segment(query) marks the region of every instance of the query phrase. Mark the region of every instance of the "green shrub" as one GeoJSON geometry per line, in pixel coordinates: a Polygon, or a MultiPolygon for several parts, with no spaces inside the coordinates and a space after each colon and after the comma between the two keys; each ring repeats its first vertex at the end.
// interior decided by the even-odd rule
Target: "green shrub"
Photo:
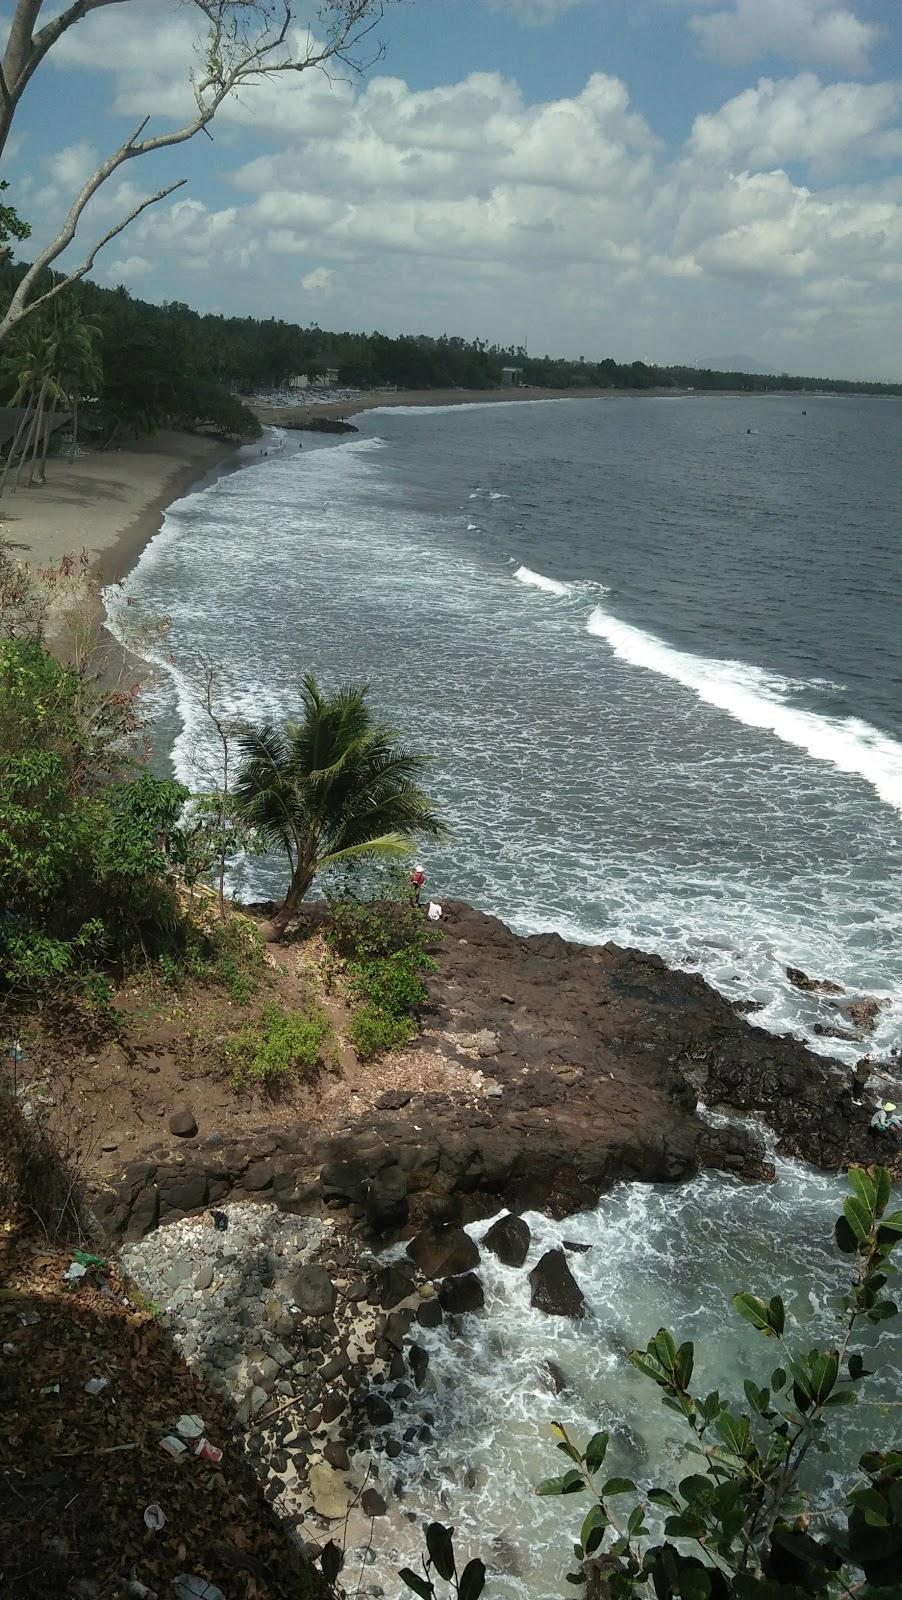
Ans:
{"type": "Polygon", "coordinates": [[[400,1047],[409,1042],[416,1032],[416,1025],[410,1016],[395,1016],[368,1004],[357,1009],[353,1015],[348,1031],[348,1037],[359,1057],[365,1060],[385,1051],[400,1047]]]}
{"type": "Polygon", "coordinates": [[[352,991],[360,1001],[392,1017],[409,1017],[419,1010],[427,997],[427,991],[422,975],[423,970],[435,970],[435,963],[421,952],[413,949],[402,949],[387,956],[349,964],[348,971],[352,991]]]}
{"type": "Polygon", "coordinates": [[[311,1082],[325,1061],[334,1057],[335,1045],[333,1029],[327,1016],[315,1005],[304,1011],[284,1009],[275,1003],[265,1006],[260,1021],[249,1022],[222,1045],[223,1056],[232,1071],[232,1080],[236,1087],[245,1087],[257,1083],[269,1088],[278,1088],[293,1078],[311,1082]]]}
{"type": "Polygon", "coordinates": [[[215,984],[226,990],[236,1005],[246,1006],[259,991],[265,972],[263,945],[255,925],[242,915],[229,915],[223,920],[216,916],[208,916],[187,922],[184,952],[177,955],[163,953],[158,963],[163,981],[177,989],[186,979],[215,984]]]}

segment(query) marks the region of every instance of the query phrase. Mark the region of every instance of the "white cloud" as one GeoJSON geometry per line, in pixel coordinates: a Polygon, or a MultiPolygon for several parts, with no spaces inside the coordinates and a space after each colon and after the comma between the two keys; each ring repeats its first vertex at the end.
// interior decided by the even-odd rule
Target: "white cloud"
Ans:
{"type": "Polygon", "coordinates": [[[117,284],[121,282],[130,283],[151,271],[151,262],[145,257],[137,254],[133,254],[126,257],[115,259],[106,263],[104,270],[108,280],[117,284]]]}
{"type": "MultiPolygon", "coordinates": [[[[128,231],[126,251],[105,270],[114,280],[140,278],[143,293],[232,309],[302,318],[327,297],[332,325],[442,330],[509,340],[528,334],[531,348],[677,359],[718,342],[766,350],[777,361],[783,336],[795,354],[822,351],[838,371],[894,372],[895,354],[883,328],[902,312],[902,190],[898,84],[825,83],[812,72],[761,81],[695,121],[684,150],[669,153],[633,105],[621,79],[594,72],[578,92],[530,104],[515,81],[496,72],[474,71],[458,81],[415,90],[396,75],[330,85],[320,74],[305,74],[248,95],[217,119],[215,143],[192,146],[195,172],[210,171],[232,191],[206,204],[194,189],[147,213],[128,231]],[[877,180],[872,166],[878,160],[897,163],[877,180]]],[[[142,7],[106,55],[96,53],[98,18],[73,31],[108,79],[116,112],[138,119],[162,92],[167,116],[185,108],[188,15],[158,15],[158,29],[148,29],[142,7]]],[[[159,168],[143,161],[98,201],[94,217],[104,225],[184,166],[184,151],[159,168]]],[[[825,23],[840,7],[782,0],[781,49],[797,48],[799,18],[825,23]]],[[[71,139],[52,172],[75,179],[89,152],[71,139]]],[[[678,0],[683,7],[701,21],[703,0],[678,0]]],[[[725,0],[715,0],[711,23],[725,15],[725,0]]],[[[747,22],[742,4],[728,15],[747,22]]]]}
{"type": "Polygon", "coordinates": [[[585,3],[585,0],[487,0],[490,9],[511,14],[517,21],[530,26],[538,26],[550,24],[565,12],[585,3]]]}
{"type": "Polygon", "coordinates": [[[756,87],[747,89],[713,113],[700,115],[694,120],[689,151],[701,161],[767,167],[801,162],[825,169],[839,168],[856,159],[893,159],[902,154],[902,83],[886,82],[868,86],[855,83],[822,84],[815,75],[808,73],[786,80],[760,79],[756,87]]]}
{"type": "Polygon", "coordinates": [[[734,9],[690,17],[689,25],[707,55],[733,66],[742,66],[774,54],[804,65],[819,64],[855,75],[869,71],[869,53],[884,30],[879,25],[860,20],[852,10],[831,0],[736,0],[734,9]]]}
{"type": "Polygon", "coordinates": [[[329,269],[321,267],[306,274],[301,280],[301,287],[310,294],[327,295],[331,292],[334,281],[334,273],[329,269]]]}

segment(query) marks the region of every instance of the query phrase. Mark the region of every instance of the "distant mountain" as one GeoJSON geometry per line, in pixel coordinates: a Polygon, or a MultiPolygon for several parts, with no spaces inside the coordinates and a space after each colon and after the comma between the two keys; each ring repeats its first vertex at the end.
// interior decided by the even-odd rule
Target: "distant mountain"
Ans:
{"type": "Polygon", "coordinates": [[[742,372],[767,376],[775,374],[777,369],[755,357],[740,352],[713,357],[706,357],[693,364],[713,371],[730,372],[742,372]]]}

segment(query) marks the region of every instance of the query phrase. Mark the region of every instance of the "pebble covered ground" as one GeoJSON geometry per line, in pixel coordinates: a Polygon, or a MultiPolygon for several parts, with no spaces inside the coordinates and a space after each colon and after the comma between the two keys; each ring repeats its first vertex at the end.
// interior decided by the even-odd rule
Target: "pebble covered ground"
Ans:
{"type": "Polygon", "coordinates": [[[291,1215],[260,1203],[239,1203],[160,1228],[122,1252],[122,1267],[158,1313],[180,1353],[234,1409],[234,1436],[226,1447],[245,1451],[274,1509],[314,1556],[330,1538],[343,1545],[351,1559],[357,1545],[362,1559],[375,1538],[373,1518],[391,1517],[403,1456],[429,1437],[426,1350],[415,1341],[417,1325],[434,1326],[443,1320],[435,1286],[413,1262],[382,1265],[327,1221],[291,1215]]]}

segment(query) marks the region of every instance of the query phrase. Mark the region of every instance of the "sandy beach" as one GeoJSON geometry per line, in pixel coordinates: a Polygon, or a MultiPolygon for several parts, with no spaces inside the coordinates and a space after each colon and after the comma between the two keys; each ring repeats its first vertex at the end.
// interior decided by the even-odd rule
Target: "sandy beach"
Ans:
{"type": "Polygon", "coordinates": [[[263,425],[302,427],[308,422],[317,418],[348,419],[361,412],[373,409],[403,407],[429,407],[473,404],[628,398],[643,395],[681,395],[684,391],[666,390],[630,390],[610,388],[579,388],[557,389],[524,386],[493,389],[380,390],[363,392],[351,398],[339,401],[283,407],[251,402],[251,407],[263,425]]]}
{"type": "Polygon", "coordinates": [[[122,579],[159,527],[166,507],[233,453],[233,447],[214,439],[163,431],[120,450],[108,452],[93,451],[75,459],[59,457],[47,461],[47,484],[5,495],[0,500],[0,531],[8,540],[14,557],[38,569],[70,555],[88,551],[96,576],[102,583],[122,579]]]}

